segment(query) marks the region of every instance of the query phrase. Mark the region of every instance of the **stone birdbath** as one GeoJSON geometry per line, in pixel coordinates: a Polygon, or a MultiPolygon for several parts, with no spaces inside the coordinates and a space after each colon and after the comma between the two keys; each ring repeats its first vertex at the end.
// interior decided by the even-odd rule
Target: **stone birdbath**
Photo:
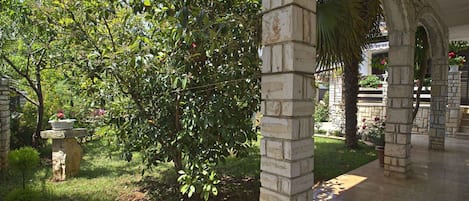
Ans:
{"type": "Polygon", "coordinates": [[[56,130],[51,130],[41,131],[41,137],[45,139],[52,139],[52,159],[53,181],[63,181],[75,175],[79,172],[81,157],[82,159],[82,149],[75,138],[76,137],[82,137],[87,136],[87,132],[85,128],[74,128],[76,129],[56,130]]]}

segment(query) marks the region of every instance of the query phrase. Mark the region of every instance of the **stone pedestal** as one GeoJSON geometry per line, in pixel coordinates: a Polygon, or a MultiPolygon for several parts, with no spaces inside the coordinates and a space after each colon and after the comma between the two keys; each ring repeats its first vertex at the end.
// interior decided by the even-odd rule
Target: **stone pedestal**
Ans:
{"type": "Polygon", "coordinates": [[[53,180],[56,181],[63,181],[75,175],[79,172],[80,162],[82,155],[82,149],[74,137],[83,137],[87,135],[86,129],[80,128],[75,129],[67,130],[49,130],[41,132],[41,138],[52,139],[52,158],[53,180]]]}

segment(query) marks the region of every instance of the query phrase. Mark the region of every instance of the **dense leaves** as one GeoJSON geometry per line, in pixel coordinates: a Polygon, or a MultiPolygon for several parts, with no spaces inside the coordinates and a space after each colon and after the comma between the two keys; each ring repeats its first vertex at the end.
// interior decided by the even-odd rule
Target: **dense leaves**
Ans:
{"type": "Polygon", "coordinates": [[[89,101],[106,109],[107,122],[114,128],[118,145],[123,149],[125,158],[131,160],[133,151],[143,152],[145,162],[149,168],[161,162],[172,161],[180,172],[181,191],[189,195],[200,193],[203,198],[207,199],[210,193],[216,196],[218,179],[211,167],[230,154],[230,150],[243,151],[256,136],[252,126],[252,114],[258,109],[259,97],[259,63],[258,50],[259,46],[260,2],[251,0],[239,1],[185,1],[173,0],[125,2],[87,0],[89,1],[73,1],[53,2],[49,12],[63,37],[64,51],[68,52],[66,59],[74,64],[83,73],[75,78],[81,80],[82,92],[96,100],[89,101]]]}

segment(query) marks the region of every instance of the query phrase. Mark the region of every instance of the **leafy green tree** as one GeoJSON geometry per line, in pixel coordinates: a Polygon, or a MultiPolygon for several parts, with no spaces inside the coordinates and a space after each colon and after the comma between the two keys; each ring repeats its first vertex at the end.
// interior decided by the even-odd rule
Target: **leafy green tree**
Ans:
{"type": "Polygon", "coordinates": [[[241,151],[248,147],[250,142],[257,137],[252,125],[253,112],[258,110],[260,96],[259,92],[260,62],[258,51],[260,44],[260,2],[256,0],[230,1],[225,0],[211,1],[183,1],[177,0],[139,1],[133,2],[84,0],[55,2],[50,14],[63,34],[63,46],[71,62],[82,71],[81,84],[84,93],[97,99],[100,107],[105,107],[108,122],[115,130],[126,159],[132,159],[132,151],[139,151],[143,153],[145,163],[150,167],[161,162],[172,161],[180,174],[181,192],[190,196],[197,192],[205,199],[218,193],[216,186],[218,178],[212,167],[229,155],[229,149],[241,151]]]}
{"type": "Polygon", "coordinates": [[[382,15],[382,9],[379,0],[317,0],[317,29],[318,45],[317,49],[318,53],[318,65],[332,66],[330,65],[343,66],[344,81],[345,116],[346,120],[345,126],[346,146],[349,148],[354,148],[358,146],[357,141],[357,101],[359,73],[359,64],[362,60],[362,51],[371,43],[373,38],[379,34],[379,23],[383,20],[382,15]]]}
{"type": "Polygon", "coordinates": [[[36,1],[21,1],[17,0],[13,1],[2,0],[0,3],[0,25],[2,29],[0,33],[0,64],[2,67],[0,71],[5,75],[13,79],[18,80],[18,84],[11,87],[11,89],[23,97],[36,108],[36,128],[32,136],[32,142],[34,146],[38,145],[38,140],[40,136],[40,132],[44,125],[45,96],[43,88],[45,86],[49,87],[48,82],[44,83],[43,73],[48,69],[56,68],[61,59],[60,48],[57,44],[57,32],[52,28],[49,17],[43,11],[44,4],[36,1]]]}

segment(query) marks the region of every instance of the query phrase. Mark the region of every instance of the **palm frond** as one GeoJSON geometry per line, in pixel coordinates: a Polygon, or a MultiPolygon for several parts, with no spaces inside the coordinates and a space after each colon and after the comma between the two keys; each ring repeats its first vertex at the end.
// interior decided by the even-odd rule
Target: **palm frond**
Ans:
{"type": "Polygon", "coordinates": [[[379,0],[323,0],[318,1],[317,14],[317,40],[318,66],[317,71],[322,71],[336,67],[352,59],[361,59],[362,50],[370,43],[379,30],[379,24],[382,19],[382,9],[379,0]]]}

